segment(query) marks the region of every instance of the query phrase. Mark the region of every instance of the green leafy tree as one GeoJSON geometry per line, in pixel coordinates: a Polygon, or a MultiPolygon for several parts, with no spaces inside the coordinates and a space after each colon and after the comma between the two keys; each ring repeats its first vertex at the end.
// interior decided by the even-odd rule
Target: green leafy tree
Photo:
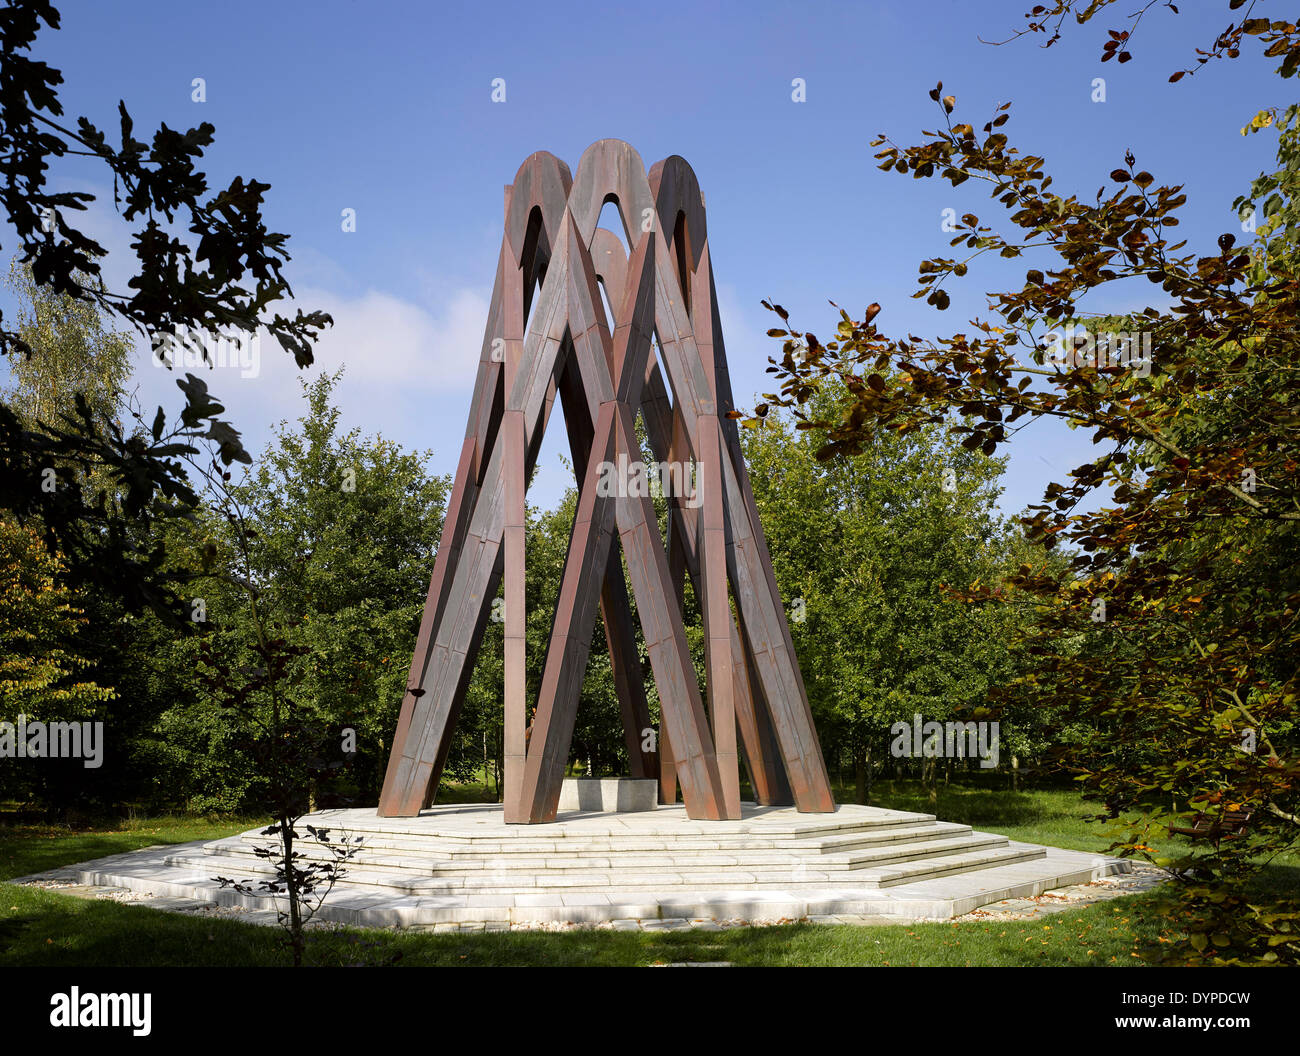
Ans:
{"type": "MultiPolygon", "coordinates": [[[[267,230],[261,211],[267,184],[238,178],[214,194],[199,166],[215,132],[210,123],[182,132],[161,125],[148,142],[138,139],[126,105],[119,102],[118,144],[84,117],[68,120],[58,93],[63,74],[30,54],[42,32],[60,28],[60,12],[46,0],[10,0],[0,11],[0,201],[36,287],[94,306],[154,342],[162,335],[267,331],[302,367],[312,363],[312,342],[330,320],[325,313],[296,311],[291,319],[271,309],[292,293],[284,274],[286,236],[267,230]],[[107,290],[102,277],[103,248],[72,222],[95,196],[87,192],[51,190],[75,155],[96,159],[115,182],[114,206],[134,234],[135,266],[126,291],[107,290]]],[[[0,404],[0,504],[24,522],[38,522],[52,550],[64,555],[70,577],[104,586],[132,609],[148,606],[176,622],[185,616],[163,573],[168,561],[157,545],[140,545],[155,521],[193,514],[200,502],[185,473],[185,458],[196,456],[205,442],[215,443],[224,466],[250,458],[203,380],[189,374],[178,382],[186,402],[169,429],[164,408],[140,417],[144,432],[98,413],[89,399],[78,402],[73,417],[32,427],[6,402],[0,404]],[[99,502],[100,490],[80,487],[76,471],[106,476],[121,499],[116,508],[99,502]],[[47,487],[50,467],[59,467],[60,488],[47,487]]],[[[42,352],[0,317],[0,354],[36,358],[42,352]]]]}
{"type": "MultiPolygon", "coordinates": [[[[445,769],[445,780],[468,780],[481,771],[493,795],[501,794],[504,674],[504,612],[499,599],[494,618],[490,618],[445,769]]],[[[530,720],[542,674],[576,506],[577,491],[569,488],[552,511],[527,508],[525,581],[526,615],[526,690],[530,720]]],[[[589,765],[594,776],[626,774],[628,765],[621,718],[603,625],[597,616],[568,759],[585,773],[589,765]]]]}
{"type": "MultiPolygon", "coordinates": [[[[927,722],[972,717],[971,710],[986,704],[989,687],[1009,672],[1008,629],[996,614],[973,612],[948,592],[994,578],[1005,563],[1009,538],[994,508],[1003,461],[965,450],[936,428],[921,430],[907,436],[879,435],[853,459],[839,462],[817,458],[818,444],[784,415],[768,414],[741,436],[781,593],[786,599],[797,651],[828,756],[846,755],[852,760],[859,802],[868,802],[873,760],[886,760],[889,725],[921,714],[927,722]]],[[[827,386],[811,402],[817,413],[831,414],[847,394],[827,386]]],[[[927,760],[923,773],[934,796],[936,775],[934,760],[927,760]]]]}
{"type": "Polygon", "coordinates": [[[20,356],[10,360],[11,386],[5,401],[30,429],[42,423],[58,424],[63,417],[76,414],[75,394],[82,394],[94,416],[101,420],[119,420],[123,417],[125,392],[130,376],[131,335],[112,330],[102,309],[92,302],[80,300],[36,283],[29,265],[12,261],[7,284],[18,300],[17,335],[32,352],[32,356],[20,356]]]}
{"type": "MultiPolygon", "coordinates": [[[[294,649],[301,649],[291,668],[296,690],[348,751],[353,792],[370,802],[377,797],[398,712],[442,522],[448,479],[426,472],[431,453],[413,454],[382,438],[363,438],[356,429],[343,433],[335,400],[341,372],[303,384],[308,408],[294,427],[281,422],[274,439],[243,479],[227,486],[248,537],[245,555],[238,526],[226,516],[207,516],[191,539],[191,608],[218,638],[248,642],[257,639],[244,594],[256,593],[261,619],[294,649]],[[201,575],[204,550],[215,576],[201,575]]],[[[163,724],[172,737],[189,727],[191,748],[207,758],[229,737],[200,697],[168,713],[163,724]]],[[[232,783],[255,782],[245,759],[234,757],[227,764],[232,783]]],[[[183,642],[176,647],[188,656],[195,644],[183,642]]]]}
{"type": "MultiPolygon", "coordinates": [[[[603,624],[598,611],[592,630],[592,640],[570,748],[570,762],[578,765],[585,774],[589,766],[592,776],[626,776],[628,764],[622,722],[603,624]]],[[[533,694],[540,684],[577,502],[577,490],[569,489],[554,510],[538,512],[529,532],[526,578],[529,611],[527,620],[529,687],[533,694]]]]}
{"type": "MultiPolygon", "coordinates": [[[[969,449],[992,454],[1029,421],[1051,417],[1091,433],[1100,453],[1049,487],[1021,520],[1030,541],[1064,552],[1068,565],[1026,564],[1007,582],[1038,618],[1025,628],[1025,645],[1041,662],[1007,692],[1027,708],[1045,700],[1098,731],[1091,751],[1072,763],[1084,788],[1103,802],[1105,817],[1134,819],[1118,850],[1156,857],[1182,881],[1166,909],[1188,938],[1153,955],[1187,963],[1300,963],[1300,904],[1261,887],[1260,868],[1300,838],[1300,746],[1296,657],[1300,655],[1300,444],[1296,334],[1300,288],[1290,217],[1297,170],[1291,114],[1283,123],[1278,173],[1257,180],[1251,194],[1267,193],[1264,240],[1243,249],[1228,231],[1205,256],[1189,252],[1174,230],[1187,199],[1180,184],[1160,183],[1127,152],[1093,202],[1052,190],[1044,159],[1010,146],[1008,104],[997,107],[978,133],[940,84],[930,94],[939,111],[939,128],[911,147],[879,137],[881,169],[986,188],[1004,217],[1005,234],[972,212],[964,214],[951,242],[962,255],[922,261],[916,294],[940,311],[950,306],[947,286],[968,276],[977,257],[1037,258],[1020,287],[987,295],[995,319],[972,319],[969,330],[941,338],[891,337],[877,328],[878,304],[856,319],[842,312],[832,342],[786,327],[773,400],[820,434],[824,456],[856,455],[882,434],[910,435],[930,424],[943,425],[969,449]],[[1096,318],[1082,303],[1086,295],[1129,278],[1159,286],[1158,302],[1132,315],[1155,359],[1142,370],[1131,341],[1090,355],[1049,356],[1049,332],[1071,320],[1096,318]],[[839,415],[809,409],[810,395],[829,382],[845,386],[854,397],[839,415]],[[1190,853],[1169,848],[1171,832],[1191,837],[1190,853]]],[[[1171,81],[1193,74],[1215,57],[1234,59],[1255,40],[1287,79],[1300,67],[1300,28],[1291,21],[1253,17],[1247,11],[1171,81]]],[[[1062,1],[1036,8],[1022,33],[1059,33],[1067,15],[1085,24],[1114,0],[1062,1]]],[[[1125,62],[1148,3],[1106,41],[1101,59],[1125,62]]],[[[968,592],[975,604],[1001,601],[988,589],[968,592]]]]}
{"type": "MultiPolygon", "coordinates": [[[[163,786],[151,779],[157,771],[151,764],[149,733],[161,713],[177,699],[186,674],[169,667],[170,637],[153,616],[130,612],[118,594],[98,583],[83,581],[75,590],[81,612],[78,647],[96,683],[118,691],[98,711],[111,733],[111,747],[93,773],[79,774],[77,797],[81,806],[102,809],[145,798],[162,807],[163,786]]],[[[7,282],[17,299],[17,331],[34,353],[10,362],[10,384],[4,399],[29,429],[77,418],[79,397],[94,418],[121,424],[130,417],[125,393],[130,383],[130,335],[111,329],[111,321],[99,306],[36,284],[29,266],[14,261],[7,282]]],[[[120,511],[121,488],[103,468],[74,461],[52,463],[49,487],[57,482],[57,472],[74,476],[85,495],[108,511],[120,511]]],[[[123,533],[134,533],[133,547],[146,550],[151,543],[143,526],[124,522],[123,533]]],[[[59,577],[68,579],[67,562],[60,556],[57,564],[59,577]]],[[[37,516],[26,523],[35,530],[42,526],[37,516]]],[[[137,424],[135,434],[144,436],[145,428],[137,424]]]]}
{"type": "MultiPolygon", "coordinates": [[[[0,515],[0,719],[16,724],[22,715],[29,720],[73,722],[104,720],[105,705],[116,695],[113,688],[96,683],[83,638],[86,621],[77,593],[63,584],[59,558],[49,552],[38,532],[17,523],[12,517],[0,515]]],[[[18,800],[34,796],[61,809],[70,805],[86,772],[80,760],[31,759],[23,763],[10,759],[0,769],[0,795],[18,800]]]]}

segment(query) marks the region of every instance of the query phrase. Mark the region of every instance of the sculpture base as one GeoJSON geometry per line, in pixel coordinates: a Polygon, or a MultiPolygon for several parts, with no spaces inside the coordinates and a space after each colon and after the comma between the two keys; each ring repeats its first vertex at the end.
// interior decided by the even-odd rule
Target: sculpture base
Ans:
{"type": "MultiPolygon", "coordinates": [[[[801,814],[793,808],[745,804],[740,821],[692,821],[679,804],[625,815],[564,813],[550,826],[507,825],[500,804],[439,804],[413,818],[379,819],[372,807],[321,811],[301,819],[332,834],[364,837],[360,851],[317,915],[320,920],[360,926],[510,927],[535,922],[613,922],[614,928],[650,924],[818,919],[847,916],[875,920],[945,919],[1003,899],[1033,897],[1046,891],[1132,871],[1132,863],[1095,854],[1031,845],[937,820],[931,815],[844,804],[833,814],[801,814]]],[[[273,924],[284,897],[223,889],[213,877],[221,875],[253,882],[274,879],[274,866],[256,853],[270,842],[260,827],[226,839],[134,851],[56,871],[62,880],[246,907],[250,918],[273,924]]],[[[294,845],[311,861],[331,861],[330,853],[306,837],[294,845]]]]}
{"type": "Polygon", "coordinates": [[[614,778],[578,778],[563,780],[558,808],[559,812],[574,812],[626,813],[654,810],[658,804],[658,782],[652,779],[614,778]]]}

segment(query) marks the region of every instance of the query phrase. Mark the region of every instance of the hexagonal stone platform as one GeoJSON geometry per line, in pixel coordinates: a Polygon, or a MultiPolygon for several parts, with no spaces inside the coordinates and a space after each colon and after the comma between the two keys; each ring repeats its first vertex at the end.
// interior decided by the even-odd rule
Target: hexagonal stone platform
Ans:
{"type": "MultiPolygon", "coordinates": [[[[363,926],[422,925],[452,922],[589,921],[668,918],[709,921],[792,919],[838,915],[946,919],[1004,899],[1018,898],[1130,870],[1126,861],[1019,842],[919,813],[843,804],[832,814],[799,814],[794,808],[745,805],[740,821],[691,821],[680,805],[627,814],[562,813],[552,825],[505,825],[500,805],[437,805],[414,818],[378,818],[371,809],[318,811],[301,822],[363,838],[362,848],[318,915],[322,919],[363,926]]],[[[271,876],[271,867],[254,853],[268,839],[254,830],[228,839],[131,852],[61,870],[78,882],[266,909],[275,901],[220,888],[216,875],[251,881],[271,876]]],[[[295,847],[314,858],[326,853],[307,839],[295,847]]]]}

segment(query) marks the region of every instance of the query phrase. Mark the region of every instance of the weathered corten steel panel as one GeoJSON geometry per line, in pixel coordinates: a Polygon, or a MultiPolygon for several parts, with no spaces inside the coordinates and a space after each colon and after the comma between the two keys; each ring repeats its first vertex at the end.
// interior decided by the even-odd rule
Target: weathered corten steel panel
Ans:
{"type": "Polygon", "coordinates": [[[555,817],[598,606],[604,623],[633,775],[660,778],[661,802],[673,802],[678,785],[692,819],[739,818],[739,756],[743,754],[758,801],[769,804],[794,802],[801,811],[833,811],[829,782],[739,443],[709,251],[704,200],[689,164],[673,155],[647,173],[637,152],[619,140],[601,140],[586,149],[573,177],[562,161],[543,151],[528,157],[505,192],[505,230],[470,414],[379,805],[383,816],[411,816],[432,802],[498,587],[505,583],[505,814],[507,822],[535,824],[555,817]],[[524,627],[524,493],[557,395],[561,398],[580,493],[531,729],[527,730],[524,627]],[[649,494],[601,488],[602,464],[639,461],[638,411],[655,460],[695,468],[696,496],[669,495],[668,553],[649,494]],[[707,708],[687,646],[681,593],[688,574],[699,599],[705,627],[707,708]],[[639,625],[662,708],[657,754],[642,742],[650,722],[635,631],[639,625]],[[630,249],[597,224],[605,202],[616,204],[630,249]],[[601,285],[615,317],[607,320],[601,285]]]}

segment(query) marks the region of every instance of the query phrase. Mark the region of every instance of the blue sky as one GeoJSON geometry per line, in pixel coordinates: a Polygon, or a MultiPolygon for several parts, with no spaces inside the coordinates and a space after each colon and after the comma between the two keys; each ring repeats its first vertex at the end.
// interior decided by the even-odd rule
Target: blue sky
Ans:
{"type": "MultiPolygon", "coordinates": [[[[1188,0],[1179,16],[1155,9],[1145,19],[1127,65],[1097,61],[1107,21],[1070,30],[1051,50],[1031,38],[992,48],[1020,23],[1025,1],[822,4],[757,3],[555,4],[228,0],[218,5],[139,0],[63,2],[64,27],[41,40],[37,54],[65,72],[64,107],[114,131],[117,100],[125,99],[140,131],[213,122],[218,133],[205,168],[215,186],[240,175],[270,182],[268,225],[291,235],[289,277],[301,304],[333,312],[337,324],[318,349],[321,367],[347,366],[341,400],[346,424],[433,452],[432,469],[452,473],[464,426],[502,231],[502,189],[529,153],[546,148],[574,166],[586,145],[605,136],[629,140],[648,166],[673,153],[691,162],[707,199],[711,247],[734,386],[741,402],[764,388],[770,317],[758,301],[772,297],[790,309],[794,325],[824,333],[833,328],[830,298],[856,312],[878,300],[882,329],[926,335],[953,333],[984,310],[983,291],[1006,288],[1047,258],[971,272],[944,314],[911,299],[919,259],[947,252],[941,211],[973,212],[1005,229],[996,207],[972,181],[960,189],[878,171],[869,142],[879,131],[910,144],[939,119],[926,93],[939,79],[958,99],[958,115],[979,127],[1001,102],[1013,103],[1007,132],[1022,149],[1045,157],[1057,191],[1091,198],[1130,148],[1160,182],[1183,182],[1190,197],[1181,234],[1208,252],[1219,232],[1239,229],[1230,203],[1272,160],[1272,134],[1242,138],[1238,131],[1261,106],[1293,102],[1254,49],[1235,62],[1217,62],[1175,86],[1166,80],[1229,21],[1224,2],[1188,0]],[[492,79],[505,78],[506,102],[491,102],[492,79]],[[793,78],[806,80],[806,103],[791,100],[793,78]],[[1093,102],[1093,78],[1106,78],[1106,101],[1093,102]],[[356,232],[342,231],[343,209],[356,210],[356,232]],[[192,101],[194,78],[205,80],[206,102],[192,101]]],[[[296,418],[303,408],[291,360],[266,343],[257,378],[217,369],[210,381],[255,453],[267,442],[273,421],[296,418]]],[[[1040,496],[1043,485],[1089,455],[1088,438],[1038,423],[1014,441],[1002,508],[1012,513],[1040,496]]],[[[127,229],[111,214],[111,193],[100,172],[71,167],[55,181],[106,195],[83,224],[111,250],[108,278],[125,277],[111,257],[129,253],[127,229]]],[[[141,351],[136,372],[143,402],[180,406],[173,380],[141,351]]],[[[549,504],[566,484],[556,460],[564,433],[555,428],[530,501],[549,504]]],[[[1144,282],[1086,306],[1098,312],[1140,309],[1160,290],[1144,282]]]]}

